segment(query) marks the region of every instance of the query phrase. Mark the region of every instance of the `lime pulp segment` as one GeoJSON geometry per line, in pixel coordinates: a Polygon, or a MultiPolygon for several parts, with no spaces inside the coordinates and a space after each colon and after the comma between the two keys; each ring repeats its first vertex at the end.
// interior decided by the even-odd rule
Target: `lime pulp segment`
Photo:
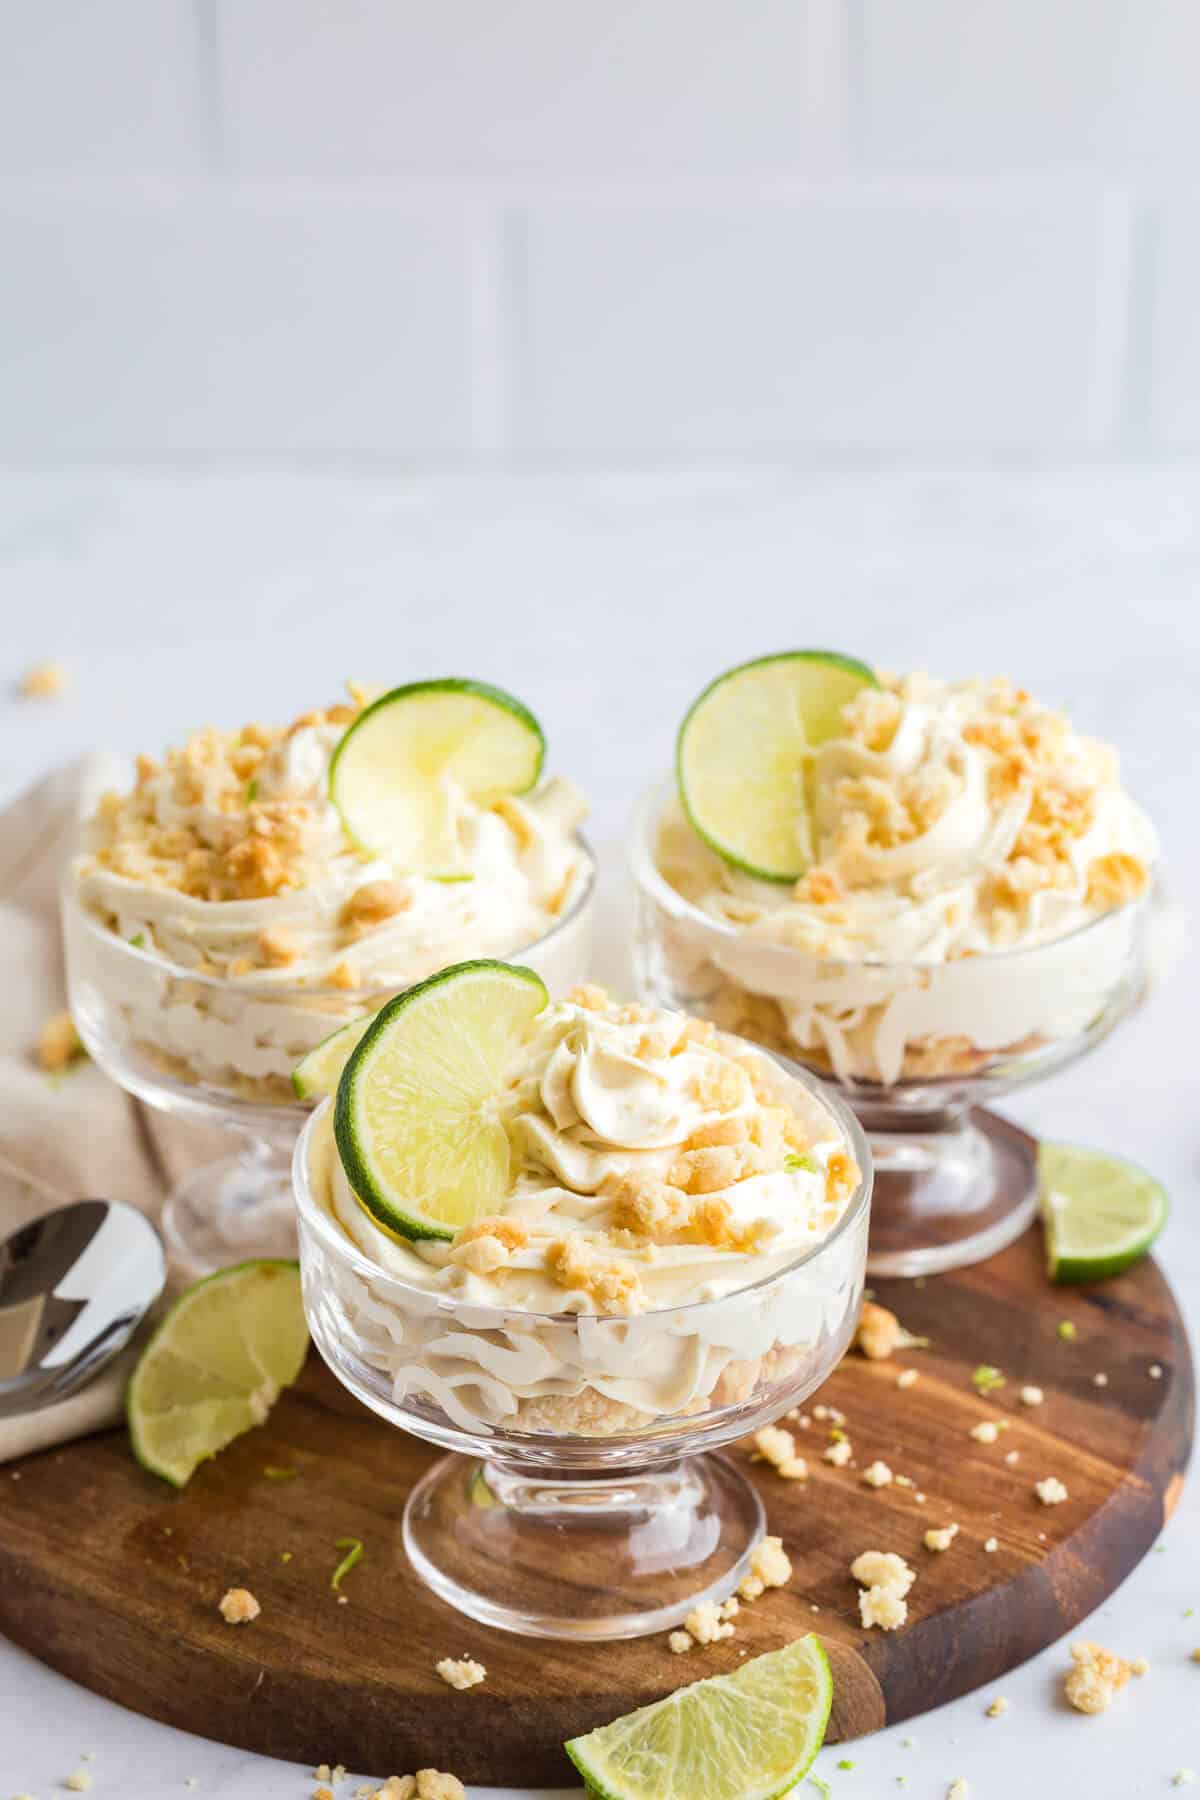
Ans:
{"type": "Polygon", "coordinates": [[[828,1661],[818,1639],[810,1634],[781,1650],[752,1659],[732,1673],[699,1681],[565,1745],[591,1792],[605,1800],[770,1800],[790,1792],[808,1771],[823,1741],[834,1692],[828,1661]]]}
{"type": "Polygon", "coordinates": [[[325,1097],[334,1093],[349,1057],[371,1022],[372,1016],[348,1022],[326,1037],[297,1064],[292,1074],[292,1085],[299,1098],[307,1100],[325,1097]]]}
{"type": "Polygon", "coordinates": [[[797,880],[814,858],[806,786],[807,760],[812,749],[838,732],[842,707],[864,687],[878,685],[868,666],[828,651],[795,651],[759,659],[720,675],[697,699],[682,723],[677,742],[676,767],[681,804],[697,833],[724,860],[754,877],[781,882],[797,880]]]}
{"type": "Polygon", "coordinates": [[[496,1209],[510,1182],[510,1145],[503,1115],[504,1074],[549,996],[535,972],[516,965],[484,960],[453,965],[392,1000],[381,1010],[347,1062],[335,1100],[334,1131],[343,1166],[360,1203],[385,1230],[400,1238],[450,1238],[466,1224],[496,1209]]]}
{"type": "Polygon", "coordinates": [[[177,1301],[143,1351],[127,1390],[126,1411],[134,1453],[147,1469],[179,1487],[185,1485],[200,1462],[213,1456],[234,1438],[265,1419],[282,1389],[298,1377],[309,1344],[297,1264],[289,1261],[253,1261],[222,1270],[190,1287],[177,1301]]]}
{"type": "Polygon", "coordinates": [[[330,795],[350,836],[362,849],[388,853],[407,867],[424,872],[453,873],[459,858],[448,791],[451,783],[484,807],[505,795],[526,792],[536,783],[542,768],[546,740],[536,719],[518,699],[486,684],[454,677],[396,687],[365,709],[341,738],[329,766],[330,795]]]}

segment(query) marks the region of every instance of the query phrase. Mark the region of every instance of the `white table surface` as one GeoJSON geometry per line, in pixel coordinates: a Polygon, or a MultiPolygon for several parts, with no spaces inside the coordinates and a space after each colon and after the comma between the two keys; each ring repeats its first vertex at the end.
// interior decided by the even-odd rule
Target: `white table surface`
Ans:
{"type": "MultiPolygon", "coordinates": [[[[622,980],[620,836],[633,794],[668,763],[674,724],[700,684],[729,662],[787,644],[831,644],[883,666],[1011,675],[1122,747],[1129,781],[1160,822],[1173,895],[1186,906],[1200,885],[1197,730],[1200,719],[1200,472],[1186,468],[918,475],[778,472],[493,477],[11,471],[0,475],[0,795],[56,761],[98,743],[153,750],[188,726],[286,716],[330,697],[343,676],[395,681],[448,672],[487,676],[520,692],[547,725],[551,767],[571,773],[594,798],[594,838],[607,862],[602,975],[622,980]],[[47,704],[16,699],[15,680],[31,661],[61,657],[76,677],[70,697],[47,704]]],[[[838,1800],[941,1799],[953,1777],[967,1776],[973,1800],[1081,1794],[1107,1800],[1168,1790],[1175,1771],[1200,1764],[1200,1528],[1200,1483],[1191,1483],[1159,1546],[1083,1631],[1118,1651],[1150,1658],[1151,1672],[1098,1719],[1073,1714],[1058,1697],[1066,1646],[1052,1648],[984,1692],[818,1760],[838,1800]],[[983,1708],[1001,1690],[1012,1709],[993,1722],[983,1708]]],[[[1171,1185],[1176,1211],[1160,1252],[1194,1325],[1200,1317],[1200,1227],[1197,1223],[1196,982],[1188,954],[1178,955],[1145,1008],[1090,1060],[1010,1102],[1011,1113],[1047,1132],[1101,1144],[1145,1161],[1171,1185]]],[[[313,1789],[311,1774],[170,1731],[90,1695],[0,1642],[0,1794],[51,1795],[89,1750],[97,1796],[161,1800],[195,1777],[200,1794],[234,1800],[298,1800],[313,1789]]],[[[358,1772],[353,1743],[330,1743],[327,1755],[358,1772]]]]}

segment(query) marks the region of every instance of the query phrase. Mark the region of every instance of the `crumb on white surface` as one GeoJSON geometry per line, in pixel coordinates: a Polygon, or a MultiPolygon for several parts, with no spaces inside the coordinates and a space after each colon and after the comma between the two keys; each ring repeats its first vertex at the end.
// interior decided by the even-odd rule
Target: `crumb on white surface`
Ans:
{"type": "Polygon", "coordinates": [[[1034,1491],[1038,1499],[1043,1505],[1050,1506],[1061,1504],[1069,1498],[1068,1488],[1058,1479],[1052,1476],[1036,1482],[1034,1491]]]}
{"type": "Polygon", "coordinates": [[[25,698],[46,699],[59,697],[69,688],[71,680],[70,672],[62,662],[55,660],[48,660],[31,666],[23,675],[19,684],[20,695],[25,698]]]}
{"type": "Polygon", "coordinates": [[[1196,1772],[1190,1768],[1182,1768],[1176,1772],[1172,1779],[1172,1786],[1179,1787],[1196,1784],[1198,1779],[1196,1772]]]}
{"type": "Polygon", "coordinates": [[[72,1792],[86,1792],[93,1786],[93,1779],[91,1774],[85,1767],[80,1767],[65,1779],[63,1784],[66,1789],[72,1792]]]}
{"type": "Polygon", "coordinates": [[[1130,1668],[1132,1675],[1141,1679],[1149,1673],[1150,1666],[1148,1660],[1144,1657],[1137,1657],[1130,1662],[1130,1668]]]}
{"type": "Polygon", "coordinates": [[[230,1624],[248,1623],[260,1616],[261,1608],[254,1594],[244,1588],[230,1588],[220,1600],[218,1609],[226,1622],[230,1624]]]}
{"type": "Polygon", "coordinates": [[[463,1691],[482,1683],[486,1678],[486,1667],[471,1657],[457,1659],[446,1657],[436,1663],[436,1673],[450,1687],[463,1691]]]}
{"type": "Polygon", "coordinates": [[[953,1781],[947,1793],[947,1800],[970,1800],[970,1788],[966,1779],[960,1777],[953,1781]]]}
{"type": "Polygon", "coordinates": [[[997,1696],[986,1709],[986,1717],[991,1718],[999,1718],[1009,1711],[1010,1704],[1005,1696],[997,1696]]]}

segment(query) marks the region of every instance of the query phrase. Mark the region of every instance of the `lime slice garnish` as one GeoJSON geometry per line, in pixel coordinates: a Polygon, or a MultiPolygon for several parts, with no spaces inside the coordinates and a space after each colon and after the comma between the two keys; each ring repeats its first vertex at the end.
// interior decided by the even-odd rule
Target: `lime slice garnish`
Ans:
{"type": "Polygon", "coordinates": [[[879,685],[867,665],[828,651],[795,651],[770,656],[736,667],[716,679],[694,702],[679,731],[676,754],[677,781],[682,805],[697,834],[724,860],[753,876],[780,882],[797,880],[814,859],[806,787],[807,753],[839,731],[841,708],[864,687],[879,685]]]}
{"type": "Polygon", "coordinates": [[[263,1422],[282,1389],[298,1377],[309,1345],[297,1263],[262,1259],[223,1269],[192,1286],[180,1297],[149,1342],[134,1371],[125,1400],[133,1451],[144,1467],[180,1488],[185,1485],[200,1462],[212,1457],[239,1434],[263,1422]]]}
{"type": "Polygon", "coordinates": [[[334,1093],[349,1057],[375,1016],[369,1015],[345,1024],[326,1037],[298,1063],[292,1073],[292,1084],[298,1097],[305,1100],[325,1097],[334,1093]]]}
{"type": "Polygon", "coordinates": [[[1093,1281],[1116,1275],[1145,1255],[1166,1222],[1170,1206],[1163,1186],[1139,1166],[1105,1153],[1065,1144],[1042,1143],[1038,1158],[1039,1199],[1046,1237],[1048,1274],[1060,1284],[1093,1281]]]}
{"type": "Polygon", "coordinates": [[[481,806],[532,789],[541,772],[546,740],[536,719],[520,701],[498,689],[470,680],[445,679],[416,683],[391,690],[365,709],[340,740],[329,765],[330,795],[350,836],[364,850],[389,853],[409,869],[442,873],[453,872],[459,857],[446,785],[450,780],[481,806]]]}
{"type": "Polygon", "coordinates": [[[732,1673],[699,1681],[564,1745],[590,1790],[603,1800],[770,1800],[787,1793],[802,1779],[822,1745],[832,1701],[833,1685],[827,1658],[818,1638],[810,1634],[781,1650],[752,1659],[732,1673]]]}
{"type": "Polygon", "coordinates": [[[488,959],[455,964],[403,993],[384,1006],[349,1059],[336,1092],[334,1131],[343,1166],[358,1199],[379,1225],[398,1238],[450,1238],[467,1223],[496,1209],[510,1185],[510,1145],[502,1113],[505,1073],[549,996],[533,970],[488,959]]]}

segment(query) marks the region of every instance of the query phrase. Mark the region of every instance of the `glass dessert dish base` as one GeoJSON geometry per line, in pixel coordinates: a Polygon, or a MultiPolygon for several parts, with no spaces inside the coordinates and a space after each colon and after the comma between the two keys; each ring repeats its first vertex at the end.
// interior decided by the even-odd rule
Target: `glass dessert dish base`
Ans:
{"type": "Polygon", "coordinates": [[[414,1489],[404,1513],[403,1546],[418,1575],[450,1606],[488,1625],[525,1635],[555,1639],[618,1640],[662,1632],[679,1625],[696,1604],[725,1599],[745,1574],[765,1528],[764,1510],[756,1492],[728,1459],[718,1455],[681,1457],[659,1466],[556,1475],[504,1459],[482,1460],[453,1454],[437,1463],[414,1489]]]}
{"type": "Polygon", "coordinates": [[[875,1171],[872,1225],[867,1260],[868,1274],[915,1277],[973,1264],[999,1252],[1028,1229],[1037,1212],[1036,1143],[1025,1131],[994,1113],[979,1108],[929,1122],[929,1128],[873,1129],[870,1110],[861,1111],[871,1145],[875,1171]]]}

